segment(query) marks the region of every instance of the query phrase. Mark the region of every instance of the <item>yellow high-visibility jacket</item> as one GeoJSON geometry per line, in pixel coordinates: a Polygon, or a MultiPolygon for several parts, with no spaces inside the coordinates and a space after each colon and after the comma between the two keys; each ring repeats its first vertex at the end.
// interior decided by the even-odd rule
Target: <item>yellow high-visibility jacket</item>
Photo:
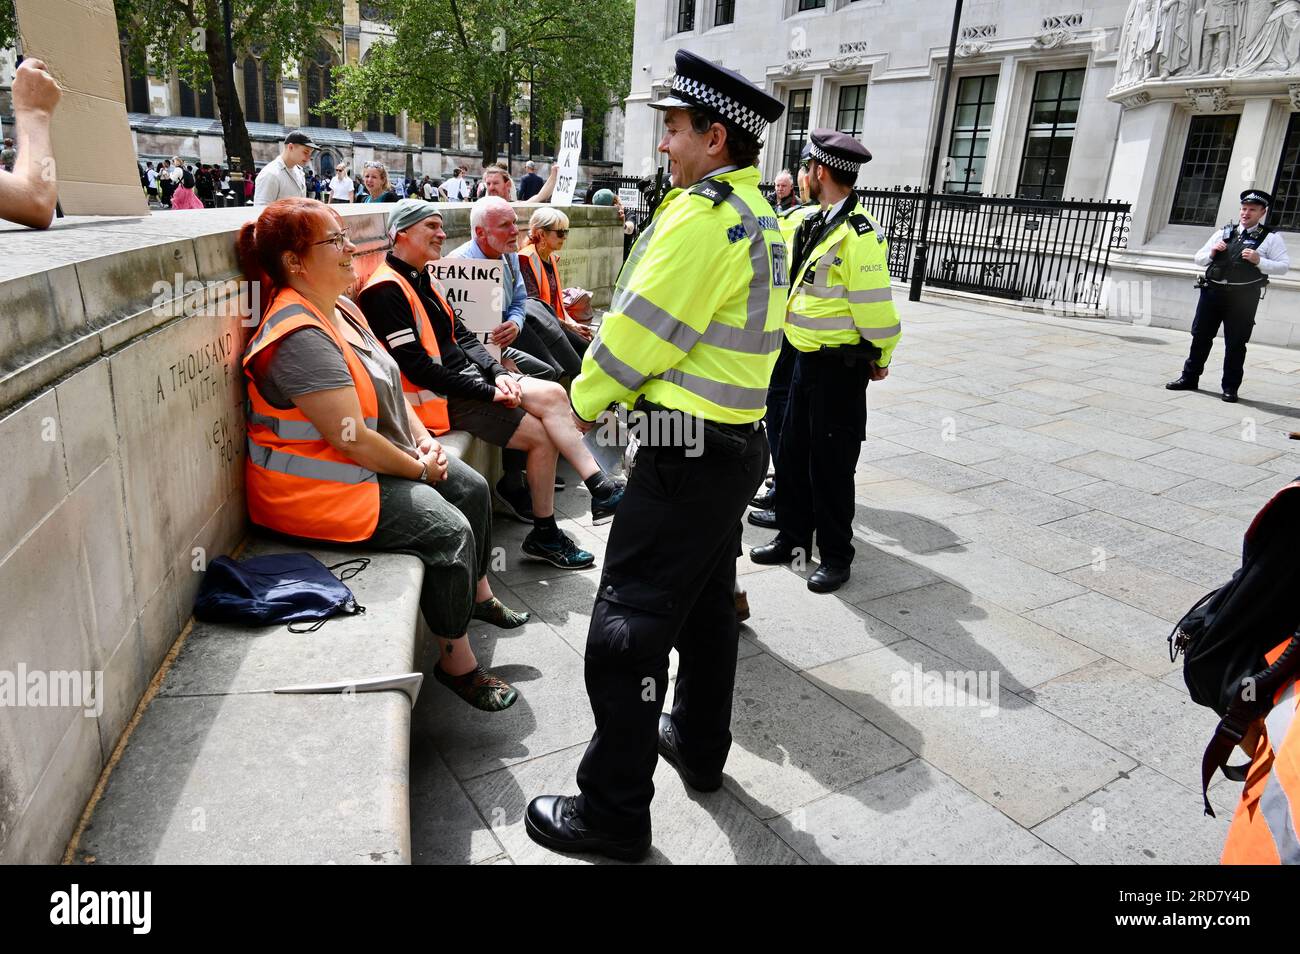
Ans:
{"type": "Polygon", "coordinates": [[[789,251],[788,254],[792,255],[795,234],[809,213],[818,211],[818,207],[815,203],[797,206],[778,214],[778,223],[780,231],[789,251]]]}
{"type": "Polygon", "coordinates": [[[619,274],[611,306],[571,388],[571,405],[581,418],[592,421],[613,402],[631,406],[639,394],[655,404],[697,415],[715,422],[736,424],[757,421],[764,415],[768,383],[782,341],[785,291],[788,284],[787,251],[771,208],[758,190],[758,169],[748,166],[707,178],[689,188],[669,191],[619,274]]]}
{"type": "Polygon", "coordinates": [[[802,274],[792,276],[787,307],[785,334],[794,347],[807,353],[823,346],[851,345],[863,339],[878,347],[882,353],[876,364],[886,368],[901,334],[901,324],[893,302],[888,267],[888,246],[883,232],[857,205],[856,195],[850,193],[847,216],[803,259],[802,274]]]}

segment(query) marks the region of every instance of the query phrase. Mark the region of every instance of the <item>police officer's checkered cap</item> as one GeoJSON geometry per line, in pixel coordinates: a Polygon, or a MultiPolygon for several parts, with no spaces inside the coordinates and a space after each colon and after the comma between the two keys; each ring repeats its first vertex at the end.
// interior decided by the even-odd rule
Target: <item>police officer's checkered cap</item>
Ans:
{"type": "Polygon", "coordinates": [[[752,110],[702,82],[678,74],[674,79],[672,87],[673,91],[685,95],[689,100],[714,110],[758,139],[762,138],[768,126],[768,121],[752,110]]]}
{"type": "Polygon", "coordinates": [[[831,154],[813,142],[810,149],[810,158],[833,168],[848,172],[856,172],[862,164],[862,160],[849,160],[831,154]]]}

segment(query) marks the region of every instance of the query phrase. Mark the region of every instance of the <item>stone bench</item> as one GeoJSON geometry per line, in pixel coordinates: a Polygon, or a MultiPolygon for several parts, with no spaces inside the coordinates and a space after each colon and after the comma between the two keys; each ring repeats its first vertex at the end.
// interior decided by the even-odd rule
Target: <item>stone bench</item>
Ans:
{"type": "MultiPolygon", "coordinates": [[[[272,693],[277,688],[356,681],[417,673],[421,641],[428,636],[417,605],[425,567],[413,556],[339,548],[309,550],[327,566],[362,554],[372,559],[368,568],[347,581],[366,613],[332,618],[314,633],[294,634],[286,626],[240,627],[195,621],[128,741],[77,844],[74,861],[95,864],[276,863],[410,863],[409,758],[412,699],[401,690],[298,694],[272,693]]],[[[450,453],[487,472],[499,468],[499,453],[462,431],[441,438],[450,453]]],[[[253,536],[239,556],[303,550],[301,545],[253,536]]]]}

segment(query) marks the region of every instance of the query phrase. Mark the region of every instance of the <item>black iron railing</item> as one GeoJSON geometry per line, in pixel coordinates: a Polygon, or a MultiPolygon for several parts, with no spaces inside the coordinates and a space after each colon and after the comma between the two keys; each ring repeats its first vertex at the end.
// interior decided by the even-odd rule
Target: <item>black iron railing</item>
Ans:
{"type": "MultiPolygon", "coordinates": [[[[1064,201],[944,194],[933,197],[925,285],[952,288],[1016,300],[1033,300],[1095,308],[1101,305],[1112,252],[1127,247],[1131,208],[1128,203],[1104,201],[1064,201]]],[[[910,282],[915,242],[919,242],[920,210],[924,196],[919,188],[899,187],[892,189],[856,189],[860,202],[881,227],[889,243],[889,271],[894,281],[910,282]]],[[[760,187],[770,197],[773,187],[766,183],[760,187]]]]}

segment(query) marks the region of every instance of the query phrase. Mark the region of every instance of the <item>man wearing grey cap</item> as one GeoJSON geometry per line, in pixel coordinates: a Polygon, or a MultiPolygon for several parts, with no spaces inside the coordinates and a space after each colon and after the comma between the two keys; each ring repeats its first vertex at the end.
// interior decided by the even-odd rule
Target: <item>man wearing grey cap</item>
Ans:
{"type": "Polygon", "coordinates": [[[286,135],[280,155],[267,164],[257,175],[254,196],[254,206],[263,206],[283,197],[306,197],[306,181],[302,168],[309,160],[317,146],[308,135],[299,130],[295,130],[286,135]]]}

